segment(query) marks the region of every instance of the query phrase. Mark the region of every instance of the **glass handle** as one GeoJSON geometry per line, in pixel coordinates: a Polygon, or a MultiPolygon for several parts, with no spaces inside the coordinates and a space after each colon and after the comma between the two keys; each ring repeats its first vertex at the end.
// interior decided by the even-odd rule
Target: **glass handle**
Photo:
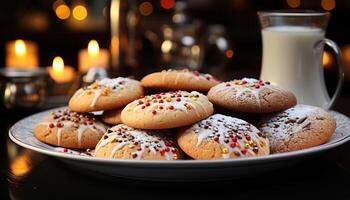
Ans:
{"type": "Polygon", "coordinates": [[[330,47],[334,52],[336,61],[338,68],[338,81],[337,86],[335,92],[328,103],[325,108],[330,109],[334,104],[338,97],[339,97],[341,89],[343,84],[344,76],[344,67],[341,50],[340,49],[336,43],[331,40],[326,38],[325,40],[324,38],[324,43],[330,47]]]}

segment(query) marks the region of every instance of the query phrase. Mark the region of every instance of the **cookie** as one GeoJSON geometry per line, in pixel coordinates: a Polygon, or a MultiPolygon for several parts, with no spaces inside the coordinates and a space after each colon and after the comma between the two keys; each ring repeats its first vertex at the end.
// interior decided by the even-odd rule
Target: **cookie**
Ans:
{"type": "Polygon", "coordinates": [[[211,102],[216,105],[221,106],[228,109],[236,111],[254,113],[269,113],[283,110],[294,106],[297,102],[296,98],[292,92],[283,89],[279,87],[263,81],[250,78],[244,78],[240,80],[235,80],[227,82],[222,83],[211,88],[208,93],[208,97],[211,102]]]}
{"type": "Polygon", "coordinates": [[[43,142],[56,146],[71,148],[81,149],[94,148],[106,130],[106,127],[101,123],[95,119],[92,115],[80,114],[73,112],[68,109],[60,110],[51,113],[43,119],[43,121],[35,125],[34,130],[34,134],[37,139],[43,142]]]}
{"type": "Polygon", "coordinates": [[[258,156],[269,155],[269,143],[267,138],[255,127],[249,123],[240,119],[227,116],[220,114],[215,114],[187,128],[180,129],[177,140],[180,147],[186,154],[195,159],[202,160],[222,159],[244,157],[258,156]]]}
{"type": "Polygon", "coordinates": [[[271,150],[273,153],[280,152],[285,152],[299,150],[319,145],[325,143],[332,135],[335,131],[336,127],[336,121],[329,113],[322,109],[317,107],[305,105],[296,105],[296,106],[279,113],[273,114],[266,117],[260,122],[259,129],[269,138],[271,150]]]}
{"type": "Polygon", "coordinates": [[[120,124],[113,127],[107,131],[97,145],[95,149],[95,156],[98,157],[116,158],[125,159],[148,160],[176,160],[182,158],[183,154],[176,144],[174,139],[167,135],[166,131],[161,132],[144,130],[139,129],[135,129],[123,124],[120,124]]]}
{"type": "Polygon", "coordinates": [[[98,111],[105,110],[109,110],[119,108],[129,103],[143,94],[143,90],[140,84],[140,82],[129,78],[118,77],[113,79],[107,78],[102,79],[95,82],[87,87],[79,89],[72,97],[69,102],[69,108],[73,111],[82,113],[98,111]]]}
{"type": "Polygon", "coordinates": [[[160,72],[156,72],[148,75],[144,77],[141,81],[141,86],[148,88],[157,88],[175,90],[186,90],[190,91],[194,90],[199,91],[208,91],[212,87],[220,83],[216,78],[209,74],[202,74],[196,71],[189,71],[188,69],[180,70],[176,70],[171,69],[167,70],[164,70],[160,72]]]}
{"type": "Polygon", "coordinates": [[[129,104],[122,110],[121,117],[123,123],[131,127],[145,129],[163,129],[180,127],[194,123],[209,116],[213,113],[213,105],[209,101],[205,95],[195,91],[190,92],[182,91],[177,91],[175,92],[169,92],[146,96],[134,101],[129,104]]]}
{"type": "Polygon", "coordinates": [[[100,119],[101,119],[101,121],[107,124],[115,125],[120,124],[122,123],[121,118],[121,111],[124,109],[122,108],[118,109],[111,110],[105,111],[104,111],[100,119]]]}

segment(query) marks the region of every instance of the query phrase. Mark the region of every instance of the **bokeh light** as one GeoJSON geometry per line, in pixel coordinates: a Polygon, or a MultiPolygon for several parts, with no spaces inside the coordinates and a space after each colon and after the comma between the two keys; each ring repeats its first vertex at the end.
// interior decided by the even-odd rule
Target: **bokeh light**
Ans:
{"type": "Polygon", "coordinates": [[[321,3],[321,7],[325,10],[330,11],[334,9],[336,5],[336,4],[335,0],[322,0],[321,3]]]}
{"type": "Polygon", "coordinates": [[[299,0],[287,0],[287,2],[288,6],[292,8],[296,8],[300,7],[301,3],[301,1],[299,0]]]}
{"type": "Polygon", "coordinates": [[[170,40],[166,40],[162,43],[161,48],[162,52],[165,53],[169,53],[172,47],[172,42],[170,40]]]}
{"type": "Polygon", "coordinates": [[[152,14],[153,10],[153,5],[149,2],[146,1],[146,2],[141,3],[139,7],[139,12],[142,14],[140,15],[147,16],[148,16],[152,14]]]}
{"type": "Polygon", "coordinates": [[[86,7],[83,5],[76,5],[73,9],[73,13],[72,11],[73,16],[75,19],[80,21],[85,19],[87,17],[88,13],[86,7]]]}
{"type": "Polygon", "coordinates": [[[58,6],[57,6],[55,10],[56,16],[60,19],[64,20],[69,18],[70,14],[70,9],[67,5],[63,4],[62,4],[58,6]]]}
{"type": "Polygon", "coordinates": [[[323,63],[323,67],[326,68],[330,68],[332,65],[333,61],[333,57],[331,53],[326,51],[323,52],[323,57],[322,59],[323,63]]]}
{"type": "Polygon", "coordinates": [[[162,8],[167,9],[172,9],[175,5],[175,0],[160,0],[160,4],[162,8]]]}
{"type": "Polygon", "coordinates": [[[233,57],[234,53],[235,52],[231,49],[228,49],[225,53],[226,57],[230,59],[233,57]]]}

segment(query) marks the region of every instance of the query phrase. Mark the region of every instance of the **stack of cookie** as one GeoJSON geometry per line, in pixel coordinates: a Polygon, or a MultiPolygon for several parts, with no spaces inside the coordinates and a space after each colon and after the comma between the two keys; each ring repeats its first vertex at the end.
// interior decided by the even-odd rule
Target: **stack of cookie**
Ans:
{"type": "Polygon", "coordinates": [[[335,130],[335,119],[325,111],[319,108],[303,105],[296,105],[297,100],[291,92],[260,80],[245,78],[222,83],[209,74],[201,74],[195,71],[183,70],[166,70],[150,74],[143,78],[141,82],[127,78],[102,79],[85,88],[79,89],[72,97],[69,103],[69,109],[62,110],[52,113],[34,128],[35,136],[40,140],[49,144],[62,147],[81,149],[94,148],[93,156],[102,157],[128,159],[159,160],[196,159],[222,159],[255,156],[262,156],[274,153],[298,150],[319,145],[327,141],[335,130]],[[235,117],[238,112],[251,114],[262,118],[256,127],[251,123],[235,117]],[[91,112],[104,111],[100,118],[104,123],[115,126],[111,128],[96,119],[91,112]],[[155,94],[146,91],[162,90],[155,94]]]}

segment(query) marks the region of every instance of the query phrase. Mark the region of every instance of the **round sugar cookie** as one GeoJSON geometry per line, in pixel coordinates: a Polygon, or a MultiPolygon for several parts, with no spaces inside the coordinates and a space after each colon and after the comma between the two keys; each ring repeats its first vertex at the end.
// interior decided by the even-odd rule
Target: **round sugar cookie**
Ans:
{"type": "Polygon", "coordinates": [[[94,83],[84,88],[79,89],[75,93],[71,98],[69,102],[69,108],[73,111],[83,113],[105,110],[109,110],[119,108],[129,103],[143,94],[143,89],[140,84],[140,82],[129,78],[118,77],[113,79],[107,78],[100,80],[95,81],[94,83]]]}
{"type": "Polygon", "coordinates": [[[269,154],[269,143],[265,136],[255,127],[249,123],[240,119],[227,116],[220,114],[215,114],[191,126],[180,129],[177,140],[180,147],[185,153],[194,159],[202,160],[223,159],[242,157],[261,156],[269,154]]]}
{"type": "Polygon", "coordinates": [[[114,125],[120,124],[122,123],[121,118],[121,111],[124,109],[122,108],[118,109],[104,111],[100,119],[101,119],[101,121],[107,124],[114,125]]]}
{"type": "Polygon", "coordinates": [[[51,113],[43,119],[43,121],[35,125],[34,130],[34,134],[37,139],[43,142],[56,146],[71,148],[81,149],[94,148],[106,130],[106,126],[105,126],[94,118],[92,115],[80,114],[73,112],[68,109],[62,109],[51,113]]]}
{"type": "Polygon", "coordinates": [[[130,103],[122,110],[121,119],[123,123],[131,127],[145,129],[161,129],[174,128],[192,124],[211,115],[213,112],[213,105],[209,101],[205,95],[195,91],[190,92],[182,91],[177,91],[175,92],[169,92],[146,96],[134,101],[130,103]]]}
{"type": "Polygon", "coordinates": [[[258,128],[269,138],[271,150],[273,153],[280,152],[285,152],[299,150],[319,145],[325,143],[332,135],[335,131],[336,127],[336,122],[331,114],[320,108],[312,106],[300,104],[281,112],[269,115],[262,119],[258,128]]]}
{"type": "Polygon", "coordinates": [[[250,78],[244,78],[240,80],[235,80],[227,82],[222,83],[211,88],[208,93],[208,97],[210,101],[214,104],[231,110],[243,112],[256,113],[269,113],[283,110],[294,106],[297,102],[296,98],[293,93],[287,90],[283,89],[279,87],[263,81],[250,78]]]}
{"type": "Polygon", "coordinates": [[[171,69],[158,72],[152,73],[146,76],[141,80],[141,84],[143,87],[150,88],[170,89],[173,90],[184,90],[193,91],[191,90],[200,91],[208,91],[212,87],[220,83],[216,78],[209,74],[202,74],[196,71],[189,71],[188,69],[180,70],[176,70],[171,69]]]}
{"type": "Polygon", "coordinates": [[[107,131],[97,145],[94,152],[95,157],[117,158],[124,159],[147,160],[175,160],[180,159],[184,156],[182,152],[177,146],[175,141],[165,130],[161,132],[157,131],[151,131],[147,130],[135,129],[123,124],[120,124],[113,127],[107,131]]]}

